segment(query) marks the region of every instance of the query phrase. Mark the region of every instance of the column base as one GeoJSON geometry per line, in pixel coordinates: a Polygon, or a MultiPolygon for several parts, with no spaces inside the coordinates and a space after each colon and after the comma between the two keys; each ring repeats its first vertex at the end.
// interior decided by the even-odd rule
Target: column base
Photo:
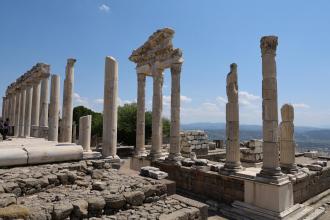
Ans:
{"type": "Polygon", "coordinates": [[[220,174],[229,175],[231,175],[243,170],[244,170],[244,169],[241,164],[242,163],[234,163],[230,162],[232,163],[225,163],[225,165],[224,166],[220,168],[220,174]]]}
{"type": "Polygon", "coordinates": [[[182,157],[181,153],[169,153],[168,158],[167,156],[166,160],[175,161],[179,161],[183,160],[183,155],[182,157]]]}
{"type": "Polygon", "coordinates": [[[83,159],[98,159],[102,157],[101,153],[100,152],[90,151],[84,151],[83,154],[83,159]]]}
{"type": "Polygon", "coordinates": [[[280,164],[282,172],[286,174],[294,174],[298,173],[299,169],[298,171],[298,168],[296,164],[280,164]]]}
{"type": "Polygon", "coordinates": [[[281,168],[279,167],[275,169],[271,168],[262,168],[262,170],[256,176],[256,180],[262,182],[266,183],[270,183],[279,184],[283,182],[288,181],[288,176],[281,172],[281,168]]]}
{"type": "Polygon", "coordinates": [[[48,126],[46,127],[41,127],[40,125],[38,135],[39,138],[43,138],[48,139],[48,130],[49,130],[48,126]]]}
{"type": "Polygon", "coordinates": [[[116,155],[114,156],[108,156],[103,158],[105,159],[111,163],[120,163],[120,157],[116,155]]]}
{"type": "Polygon", "coordinates": [[[164,156],[162,152],[158,152],[156,153],[150,152],[150,154],[146,157],[152,161],[153,161],[157,160],[163,157],[164,156]]]}
{"type": "Polygon", "coordinates": [[[39,135],[39,126],[37,125],[32,125],[31,128],[31,137],[38,137],[39,135]]]}
{"type": "Polygon", "coordinates": [[[147,156],[147,151],[146,150],[143,150],[139,151],[135,151],[134,156],[139,157],[143,157],[147,156]]]}

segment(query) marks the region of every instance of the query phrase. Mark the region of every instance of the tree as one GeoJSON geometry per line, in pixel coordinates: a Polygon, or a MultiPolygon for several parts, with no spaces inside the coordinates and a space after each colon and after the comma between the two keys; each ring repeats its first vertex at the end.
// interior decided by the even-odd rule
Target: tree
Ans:
{"type": "Polygon", "coordinates": [[[91,110],[83,106],[78,106],[73,109],[73,121],[75,121],[77,125],[77,129],[76,131],[78,136],[79,134],[79,121],[80,117],[88,115],[91,115],[92,117],[91,134],[92,136],[96,135],[99,137],[103,136],[102,135],[102,127],[103,117],[101,113],[98,113],[91,110]]]}

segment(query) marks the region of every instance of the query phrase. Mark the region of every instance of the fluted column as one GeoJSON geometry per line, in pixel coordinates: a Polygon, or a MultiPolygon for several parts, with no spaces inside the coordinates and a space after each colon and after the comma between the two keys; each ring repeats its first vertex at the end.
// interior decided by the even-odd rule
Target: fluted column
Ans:
{"type": "Polygon", "coordinates": [[[59,117],[59,113],[60,105],[59,107],[60,91],[60,79],[59,75],[52,75],[51,78],[51,90],[50,97],[49,116],[49,123],[48,140],[51,141],[58,141],[58,129],[59,117]]]}
{"type": "Polygon", "coordinates": [[[71,142],[72,140],[72,132],[73,110],[73,94],[74,72],[74,65],[76,61],[75,59],[71,58],[70,57],[67,61],[66,72],[66,77],[64,83],[63,100],[62,115],[61,130],[62,140],[60,141],[67,142],[71,142]]]}
{"type": "Polygon", "coordinates": [[[180,63],[176,63],[178,64],[173,64],[171,67],[171,118],[170,139],[170,150],[169,159],[177,160],[181,158],[180,147],[180,96],[181,98],[180,91],[180,84],[181,68],[182,64],[180,63]]]}
{"type": "Polygon", "coordinates": [[[136,155],[139,156],[145,155],[145,92],[146,78],[146,74],[144,73],[137,73],[138,84],[137,93],[137,115],[136,136],[136,155]]]}
{"type": "Polygon", "coordinates": [[[103,133],[102,140],[103,138],[102,149],[102,156],[107,158],[118,159],[117,152],[117,109],[118,87],[118,65],[116,60],[112,57],[106,57],[105,62],[105,72],[104,99],[103,122],[103,133]]]}
{"type": "Polygon", "coordinates": [[[46,77],[41,80],[40,99],[40,104],[39,123],[39,132],[38,136],[43,138],[47,137],[48,127],[48,113],[49,115],[48,109],[49,101],[48,103],[49,91],[49,85],[48,80],[49,82],[49,77],[46,77]]]}
{"type": "Polygon", "coordinates": [[[16,106],[16,93],[12,93],[11,96],[11,110],[10,114],[11,114],[10,120],[10,124],[11,126],[15,126],[15,122],[16,114],[15,116],[16,106]]]}
{"type": "Polygon", "coordinates": [[[281,110],[282,122],[280,123],[279,130],[280,155],[280,165],[282,170],[286,173],[296,173],[298,170],[297,166],[295,162],[295,148],[296,146],[294,138],[294,123],[293,125],[294,117],[294,108],[291,104],[286,104],[282,106],[281,110]]]}
{"type": "Polygon", "coordinates": [[[2,100],[2,120],[5,120],[5,97],[3,97],[2,100]]]}
{"type": "Polygon", "coordinates": [[[38,137],[39,127],[39,122],[40,104],[40,82],[39,80],[33,84],[33,89],[32,104],[31,129],[31,136],[34,137],[38,137]]]}
{"type": "Polygon", "coordinates": [[[162,121],[163,97],[162,93],[163,79],[163,69],[154,68],[152,69],[153,85],[153,92],[152,113],[152,145],[150,155],[150,157],[152,160],[160,158],[162,155],[161,146],[162,148],[162,121]]]}
{"type": "Polygon", "coordinates": [[[227,76],[227,80],[226,90],[228,99],[228,103],[226,105],[226,161],[222,171],[231,173],[236,172],[242,169],[240,158],[240,150],[239,127],[239,115],[238,88],[237,65],[234,63],[230,65],[230,71],[227,76]]]}
{"type": "Polygon", "coordinates": [[[91,115],[87,115],[87,116],[80,117],[79,122],[79,144],[82,146],[84,151],[87,152],[91,151],[90,147],[91,137],[91,125],[92,117],[91,115]]]}
{"type": "Polygon", "coordinates": [[[31,121],[32,103],[32,97],[33,87],[30,85],[28,85],[26,91],[25,109],[25,114],[24,131],[24,135],[25,137],[29,137],[31,133],[31,121]]]}
{"type": "Polygon", "coordinates": [[[26,87],[23,86],[21,90],[20,99],[20,115],[19,119],[20,117],[19,124],[19,137],[24,137],[24,132],[25,116],[25,108],[26,102],[25,104],[26,96],[26,87]]]}
{"type": "Polygon", "coordinates": [[[17,90],[16,94],[15,105],[15,121],[14,136],[17,137],[19,136],[19,132],[20,118],[20,108],[21,108],[20,104],[21,98],[20,100],[21,94],[21,90],[17,90]]]}
{"type": "Polygon", "coordinates": [[[260,177],[264,177],[272,179],[277,179],[283,175],[280,168],[279,161],[278,129],[278,111],[277,88],[277,82],[276,63],[275,58],[276,54],[276,50],[278,43],[278,38],[275,36],[266,36],[261,38],[260,45],[261,50],[262,54],[262,73],[263,77],[262,86],[262,91],[263,103],[262,101],[263,111],[262,115],[263,121],[263,164],[261,172],[257,175],[260,177]]]}

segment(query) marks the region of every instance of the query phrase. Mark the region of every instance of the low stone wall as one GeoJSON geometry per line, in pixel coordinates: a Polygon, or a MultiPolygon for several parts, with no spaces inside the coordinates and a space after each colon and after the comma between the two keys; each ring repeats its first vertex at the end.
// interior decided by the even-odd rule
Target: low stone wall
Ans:
{"type": "Polygon", "coordinates": [[[244,201],[244,180],[239,179],[218,174],[217,172],[200,170],[192,167],[187,167],[179,166],[171,164],[164,162],[156,161],[152,165],[157,167],[161,170],[169,174],[169,179],[175,181],[177,186],[177,190],[185,191],[208,199],[209,200],[214,200],[218,202],[223,202],[230,203],[236,200],[240,201],[244,201]]]}
{"type": "Polygon", "coordinates": [[[294,183],[293,187],[294,195],[294,203],[300,203],[304,202],[309,199],[326,190],[330,188],[330,167],[326,167],[321,171],[310,171],[306,172],[307,176],[301,179],[297,179],[294,183]]]}

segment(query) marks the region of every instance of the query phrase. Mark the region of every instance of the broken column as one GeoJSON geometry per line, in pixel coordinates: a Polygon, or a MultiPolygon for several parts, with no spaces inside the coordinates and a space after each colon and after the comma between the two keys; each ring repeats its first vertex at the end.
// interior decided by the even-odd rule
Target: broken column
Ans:
{"type": "Polygon", "coordinates": [[[29,137],[30,136],[31,128],[31,120],[32,102],[32,91],[33,89],[31,85],[28,85],[26,91],[25,109],[25,114],[24,131],[24,135],[25,137],[29,137]]]}
{"type": "Polygon", "coordinates": [[[70,57],[67,61],[66,72],[66,77],[64,83],[63,99],[62,116],[61,126],[62,142],[71,142],[72,138],[72,132],[73,110],[73,94],[74,72],[74,65],[76,61],[75,59],[71,58],[70,57]]]}
{"type": "Polygon", "coordinates": [[[294,126],[293,122],[294,118],[294,108],[291,104],[286,104],[282,106],[281,110],[282,122],[280,123],[279,130],[280,136],[279,134],[280,152],[280,165],[282,170],[286,173],[290,173],[292,174],[297,172],[298,171],[297,166],[295,162],[295,149],[296,145],[294,139],[294,126]]]}
{"type": "Polygon", "coordinates": [[[25,104],[26,88],[27,87],[23,86],[21,87],[20,102],[20,109],[19,113],[20,111],[19,120],[19,135],[17,136],[21,137],[24,137],[24,131],[25,115],[25,104]]]}
{"type": "Polygon", "coordinates": [[[58,141],[58,133],[59,113],[59,108],[60,88],[60,77],[57,75],[52,75],[51,78],[51,90],[50,97],[49,116],[49,123],[48,140],[51,141],[58,141]]]}
{"type": "Polygon", "coordinates": [[[16,92],[15,107],[15,121],[14,136],[17,137],[19,136],[19,132],[20,116],[20,100],[21,90],[17,90],[16,92]]]}
{"type": "Polygon", "coordinates": [[[263,124],[263,164],[261,172],[257,176],[276,180],[283,175],[280,168],[279,161],[278,131],[278,112],[277,89],[276,63],[275,58],[276,54],[276,50],[278,43],[278,38],[275,36],[266,36],[261,38],[260,45],[261,50],[262,54],[262,73],[263,77],[262,86],[262,94],[263,100],[262,105],[263,114],[262,112],[263,124]]]}
{"type": "Polygon", "coordinates": [[[152,144],[150,153],[149,157],[153,160],[159,159],[162,155],[162,122],[163,94],[162,96],[163,76],[163,70],[158,68],[156,66],[152,69],[153,85],[153,91],[152,112],[152,144]]]}
{"type": "Polygon", "coordinates": [[[79,145],[81,145],[82,146],[84,151],[87,152],[91,151],[90,147],[91,137],[91,127],[92,117],[91,115],[87,115],[87,116],[80,117],[79,122],[79,145]]]}
{"type": "Polygon", "coordinates": [[[137,75],[138,81],[137,96],[138,94],[137,101],[137,115],[136,136],[136,148],[135,152],[137,156],[141,156],[145,155],[145,104],[145,92],[146,78],[146,74],[144,73],[139,73],[138,71],[137,75]]]}
{"type": "Polygon", "coordinates": [[[48,135],[48,99],[49,89],[48,85],[49,77],[47,76],[41,80],[40,99],[40,105],[39,124],[39,132],[38,136],[42,138],[46,138],[48,135]]]}
{"type": "Polygon", "coordinates": [[[240,152],[239,129],[239,114],[238,91],[237,69],[237,65],[234,63],[230,65],[230,72],[227,76],[227,84],[226,88],[228,100],[228,102],[226,105],[226,161],[222,171],[229,172],[236,172],[242,169],[240,158],[240,152]]]}
{"type": "Polygon", "coordinates": [[[104,95],[104,99],[103,122],[103,133],[102,140],[103,138],[102,147],[102,156],[107,158],[114,159],[120,159],[117,155],[117,109],[118,87],[118,65],[116,60],[112,57],[107,56],[105,60],[105,76],[104,95]]]}
{"type": "Polygon", "coordinates": [[[34,81],[33,87],[32,106],[31,126],[31,136],[34,137],[38,137],[39,129],[39,121],[40,103],[40,82],[38,79],[35,83],[34,81]]]}
{"type": "Polygon", "coordinates": [[[180,147],[180,97],[181,99],[180,90],[180,83],[181,69],[182,63],[176,63],[171,66],[171,118],[170,139],[170,150],[168,158],[171,160],[178,160],[181,158],[180,147]]]}

